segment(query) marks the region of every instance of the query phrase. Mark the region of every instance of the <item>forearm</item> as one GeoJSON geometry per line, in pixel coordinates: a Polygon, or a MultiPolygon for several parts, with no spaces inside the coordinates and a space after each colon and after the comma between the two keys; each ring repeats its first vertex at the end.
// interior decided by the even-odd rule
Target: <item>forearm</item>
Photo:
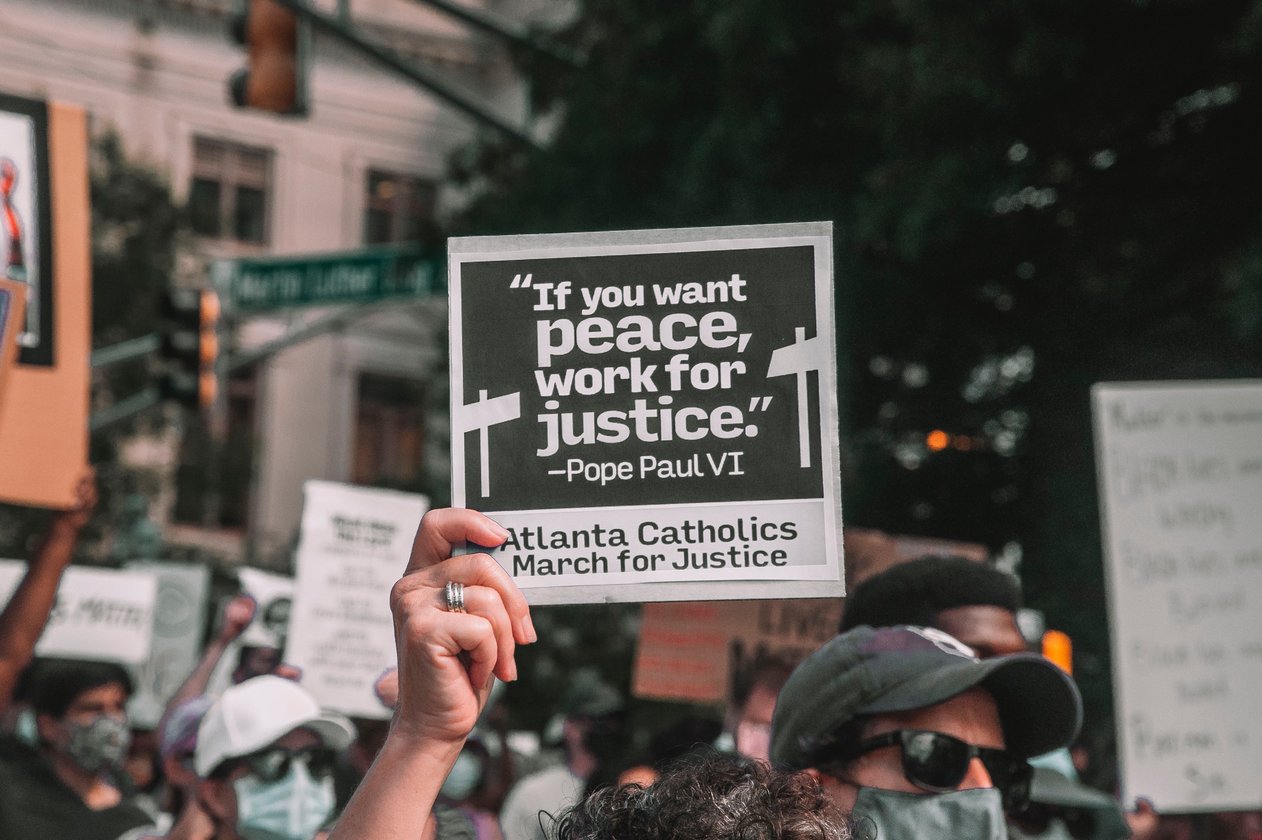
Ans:
{"type": "Polygon", "coordinates": [[[158,731],[161,731],[171,713],[182,704],[205,693],[211,677],[230,643],[221,637],[216,637],[207,646],[194,669],[168,701],[158,726],[158,731]]]}
{"type": "Polygon", "coordinates": [[[72,555],[77,533],[54,526],[32,559],[26,572],[0,616],[0,710],[7,707],[16,677],[31,659],[36,644],[43,631],[53,606],[62,574],[72,555]]]}
{"type": "Polygon", "coordinates": [[[328,840],[416,840],[421,837],[442,784],[460,752],[463,742],[436,742],[405,737],[393,730],[339,820],[328,840]]]}

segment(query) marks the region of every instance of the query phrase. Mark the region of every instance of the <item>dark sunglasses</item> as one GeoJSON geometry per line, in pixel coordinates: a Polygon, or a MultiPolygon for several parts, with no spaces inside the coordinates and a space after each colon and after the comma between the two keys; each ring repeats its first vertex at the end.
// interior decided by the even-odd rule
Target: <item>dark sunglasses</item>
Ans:
{"type": "Polygon", "coordinates": [[[967,774],[970,762],[975,757],[980,759],[995,786],[1003,796],[1005,811],[1019,811],[1027,806],[1032,769],[1029,764],[1006,750],[976,746],[955,737],[932,731],[904,729],[884,733],[860,743],[850,759],[889,746],[900,746],[903,773],[909,782],[925,790],[940,793],[956,790],[967,774]]]}
{"type": "Polygon", "coordinates": [[[1044,803],[1031,803],[1019,813],[1009,815],[1009,819],[1026,835],[1040,835],[1047,831],[1053,820],[1058,818],[1063,821],[1070,835],[1077,840],[1085,840],[1093,835],[1095,830],[1095,817],[1089,809],[1052,805],[1044,803]]]}
{"type": "Polygon", "coordinates": [[[249,772],[263,782],[270,783],[278,781],[288,775],[294,762],[303,763],[311,777],[316,780],[322,780],[332,776],[336,756],[333,751],[326,748],[316,748],[294,751],[279,747],[275,747],[257,752],[242,758],[241,765],[247,768],[249,772]]]}

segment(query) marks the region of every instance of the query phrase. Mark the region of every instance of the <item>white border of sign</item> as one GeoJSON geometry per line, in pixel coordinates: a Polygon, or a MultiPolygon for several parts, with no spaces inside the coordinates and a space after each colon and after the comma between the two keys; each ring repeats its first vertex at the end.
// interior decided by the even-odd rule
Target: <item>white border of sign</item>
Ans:
{"type": "MultiPolygon", "coordinates": [[[[831,222],[793,224],[458,238],[449,240],[450,366],[453,420],[458,412],[456,397],[464,390],[464,365],[459,351],[463,344],[461,321],[461,266],[491,257],[496,259],[541,257],[556,258],[630,254],[652,254],[811,246],[815,252],[815,300],[817,335],[827,340],[827,356],[819,372],[819,418],[824,458],[823,534],[827,563],[807,570],[795,569],[796,580],[674,581],[604,585],[536,587],[523,590],[531,603],[542,605],[581,603],[838,597],[844,595],[840,475],[833,281],[832,226],[831,222]]],[[[451,448],[453,505],[467,505],[464,483],[465,461],[462,442],[454,441],[451,448]]],[[[644,511],[686,507],[666,505],[637,508],[644,511]]],[[[754,503],[775,504],[774,499],[754,503]]]]}

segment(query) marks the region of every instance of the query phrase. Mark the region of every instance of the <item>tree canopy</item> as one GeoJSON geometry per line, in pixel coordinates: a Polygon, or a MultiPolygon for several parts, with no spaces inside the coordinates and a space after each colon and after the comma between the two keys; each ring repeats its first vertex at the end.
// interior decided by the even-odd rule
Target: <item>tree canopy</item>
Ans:
{"type": "Polygon", "coordinates": [[[474,197],[459,222],[462,232],[500,233],[834,220],[847,522],[895,531],[981,541],[1020,566],[1028,600],[1078,641],[1079,675],[1091,712],[1108,710],[1108,649],[1088,393],[1095,381],[1256,376],[1262,371],[1262,160],[1256,153],[1262,121],[1262,3],[1238,0],[1208,5],[1182,0],[1110,0],[1086,5],[1053,0],[948,4],[926,2],[776,3],[760,0],[583,0],[573,24],[558,36],[588,59],[581,71],[528,62],[537,110],[552,124],[552,140],[536,153],[488,137],[460,153],[453,168],[474,197]]]}

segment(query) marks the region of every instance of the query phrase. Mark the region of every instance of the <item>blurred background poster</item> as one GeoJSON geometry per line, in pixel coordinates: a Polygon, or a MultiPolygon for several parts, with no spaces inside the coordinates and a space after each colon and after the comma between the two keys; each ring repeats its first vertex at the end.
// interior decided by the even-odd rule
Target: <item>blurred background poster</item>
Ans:
{"type": "Polygon", "coordinates": [[[5,383],[5,398],[0,405],[0,501],[60,509],[72,505],[74,484],[87,464],[88,433],[91,284],[86,113],[82,108],[0,96],[0,232],[6,278],[27,284],[26,323],[18,338],[19,356],[5,383]]]}
{"type": "Polygon", "coordinates": [[[17,338],[20,331],[25,310],[26,288],[25,284],[0,277],[0,402],[4,396],[4,389],[8,373],[16,357],[18,346],[17,338]]]}

